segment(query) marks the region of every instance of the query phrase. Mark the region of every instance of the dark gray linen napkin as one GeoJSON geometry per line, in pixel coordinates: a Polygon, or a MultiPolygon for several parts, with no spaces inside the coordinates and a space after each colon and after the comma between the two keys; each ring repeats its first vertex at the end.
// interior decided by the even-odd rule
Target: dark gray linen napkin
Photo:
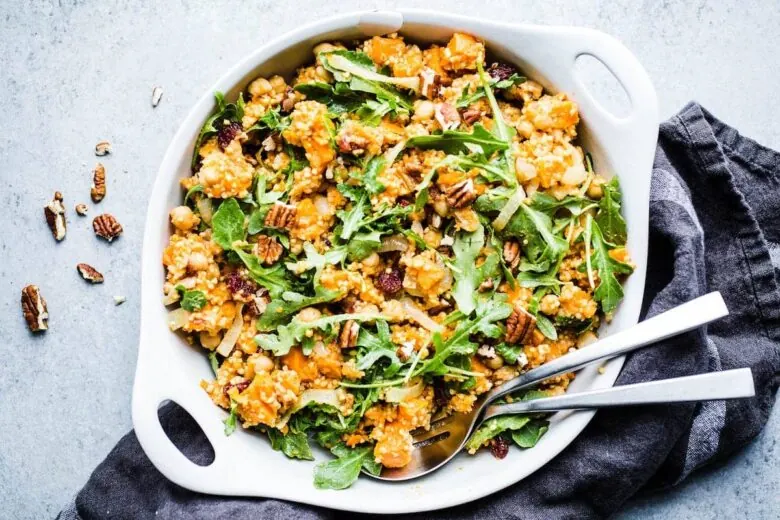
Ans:
{"type": "MultiPolygon", "coordinates": [[[[720,290],[730,310],[729,318],[630,355],[616,384],[624,384],[743,367],[752,367],[757,395],[750,400],[626,408],[600,411],[579,437],[561,454],[527,479],[489,497],[451,509],[416,515],[420,518],[516,518],[520,519],[597,518],[609,516],[640,489],[656,489],[677,484],[700,466],[724,459],[758,435],[768,418],[779,382],[780,350],[780,154],[763,147],[719,121],[697,104],[691,102],[676,116],[661,125],[658,148],[654,166],[650,210],[650,244],[643,316],[651,316],[708,292],[720,290]]],[[[79,519],[212,518],[248,519],[269,518],[324,519],[349,517],[345,513],[273,500],[210,497],[186,490],[165,479],[145,456],[133,432],[128,433],[100,465],[69,507],[58,515],[63,520],[79,519]]],[[[214,453],[190,417],[178,407],[169,407],[163,412],[162,423],[176,445],[195,461],[208,462],[214,453]]]]}

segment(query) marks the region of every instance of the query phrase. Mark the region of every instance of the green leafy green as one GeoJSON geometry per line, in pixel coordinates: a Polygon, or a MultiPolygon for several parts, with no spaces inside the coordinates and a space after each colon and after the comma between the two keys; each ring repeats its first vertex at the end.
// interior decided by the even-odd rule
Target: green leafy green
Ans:
{"type": "Polygon", "coordinates": [[[554,340],[558,340],[558,335],[554,325],[546,316],[540,313],[536,313],[536,325],[538,329],[543,335],[549,339],[554,340]]]}
{"type": "Polygon", "coordinates": [[[621,214],[621,201],[622,197],[618,177],[613,177],[610,182],[602,186],[603,195],[599,203],[599,210],[595,217],[595,221],[603,233],[604,238],[613,244],[622,245],[626,243],[627,235],[626,223],[621,214]]]}
{"type": "Polygon", "coordinates": [[[308,442],[308,437],[306,433],[302,432],[289,432],[285,434],[274,428],[269,428],[267,432],[272,448],[277,451],[281,451],[289,458],[305,460],[315,460],[308,442]]]}
{"type": "Polygon", "coordinates": [[[189,200],[195,193],[199,193],[203,192],[204,188],[204,186],[200,184],[197,184],[188,189],[185,195],[183,205],[187,205],[189,200]]]}
{"type": "Polygon", "coordinates": [[[365,371],[370,369],[378,362],[383,359],[387,359],[390,362],[383,372],[384,377],[391,377],[397,373],[401,368],[401,363],[397,355],[397,346],[392,342],[388,324],[384,321],[377,321],[376,325],[377,331],[376,335],[363,326],[360,331],[357,342],[359,352],[356,361],[356,366],[358,370],[365,371]]]}
{"type": "Polygon", "coordinates": [[[283,293],[268,304],[265,311],[258,319],[256,326],[259,331],[270,331],[285,322],[294,314],[304,308],[323,303],[332,301],[339,297],[342,293],[335,291],[331,291],[320,287],[314,296],[304,296],[300,294],[291,292],[283,293]]]}
{"type": "Polygon", "coordinates": [[[491,439],[508,430],[518,430],[524,427],[532,419],[527,415],[505,415],[488,419],[478,428],[465,444],[465,448],[469,451],[474,451],[478,449],[491,439]]]}
{"type": "Polygon", "coordinates": [[[548,271],[568,250],[568,242],[565,238],[554,233],[552,227],[552,219],[544,212],[534,209],[529,204],[521,204],[520,209],[509,221],[503,232],[506,236],[519,238],[523,246],[523,252],[528,261],[527,267],[522,270],[532,270],[538,272],[548,271]]]}
{"type": "Polygon", "coordinates": [[[549,422],[541,419],[534,419],[526,424],[522,429],[511,431],[511,436],[514,442],[521,448],[527,449],[534,447],[549,428],[549,422]]]}
{"type": "Polygon", "coordinates": [[[307,259],[299,261],[286,263],[286,267],[291,271],[298,274],[314,269],[315,273],[314,280],[316,285],[325,266],[339,264],[344,261],[347,255],[347,249],[342,246],[332,248],[321,254],[317,251],[313,244],[307,242],[302,246],[307,259]]]}
{"type": "Polygon", "coordinates": [[[276,334],[258,334],[255,338],[255,342],[265,350],[273,352],[275,356],[282,356],[288,353],[291,348],[296,345],[301,343],[306,335],[307,331],[315,329],[328,329],[339,323],[350,320],[361,322],[369,320],[377,319],[377,316],[366,314],[343,314],[339,315],[327,316],[311,321],[305,322],[295,317],[288,325],[278,325],[276,334]]]}
{"type": "Polygon", "coordinates": [[[358,109],[356,112],[361,121],[371,126],[378,126],[383,117],[394,110],[393,104],[385,100],[381,101],[377,101],[369,99],[364,102],[358,109]]]}
{"type": "Polygon", "coordinates": [[[347,248],[348,257],[352,261],[359,261],[367,257],[375,251],[381,246],[381,240],[382,232],[376,231],[371,231],[365,232],[356,233],[349,242],[347,248]]]}
{"type": "Polygon", "coordinates": [[[225,250],[232,250],[234,242],[244,240],[245,236],[244,224],[245,216],[238,203],[234,198],[230,198],[223,201],[212,217],[212,222],[213,240],[221,247],[225,250]]]}
{"type": "MultiPolygon", "coordinates": [[[[481,86],[476,88],[474,92],[470,92],[469,88],[464,88],[463,93],[456,103],[456,108],[465,108],[486,96],[484,87],[481,86]]],[[[491,83],[492,87],[498,90],[504,90],[512,86],[521,84],[528,79],[515,73],[514,73],[508,78],[497,81],[491,77],[487,80],[491,83]]]]}
{"type": "Polygon", "coordinates": [[[237,403],[231,399],[231,404],[229,413],[228,417],[224,421],[224,434],[227,436],[233,435],[231,434],[235,432],[237,425],[237,403]]]}
{"type": "Polygon", "coordinates": [[[199,290],[188,290],[182,285],[178,285],[175,287],[181,296],[180,307],[191,312],[197,311],[203,308],[208,302],[206,294],[199,290]]]}
{"type": "Polygon", "coordinates": [[[473,126],[471,133],[454,130],[446,130],[439,134],[426,135],[413,137],[407,141],[407,146],[423,149],[438,149],[450,154],[454,154],[476,152],[489,155],[496,151],[509,149],[508,141],[498,138],[479,123],[473,126]]]}
{"type": "Polygon", "coordinates": [[[593,248],[591,259],[592,264],[598,272],[599,278],[599,284],[596,288],[593,295],[595,300],[601,303],[602,310],[605,314],[609,314],[615,310],[623,295],[623,289],[616,275],[629,274],[634,270],[631,266],[614,260],[609,254],[609,247],[598,224],[594,221],[592,225],[591,243],[593,248]]]}
{"type": "Polygon", "coordinates": [[[341,240],[349,240],[352,235],[360,228],[366,213],[368,206],[368,196],[363,192],[359,199],[353,202],[352,206],[347,210],[341,210],[336,214],[342,220],[342,226],[340,236],[341,240]]]}
{"type": "Polygon", "coordinates": [[[503,358],[506,363],[512,365],[517,364],[518,360],[523,354],[523,349],[522,345],[511,345],[503,342],[498,344],[494,347],[496,352],[503,358]]]}
{"type": "Polygon", "coordinates": [[[385,190],[385,186],[378,180],[378,176],[385,167],[386,163],[384,156],[378,156],[370,159],[366,164],[362,175],[359,179],[369,194],[375,194],[383,192],[385,190]]]}
{"type": "Polygon", "coordinates": [[[462,231],[455,234],[454,242],[452,247],[454,258],[449,264],[455,281],[452,291],[452,295],[456,302],[459,310],[468,316],[476,307],[475,296],[478,288],[484,279],[480,270],[476,268],[476,261],[484,244],[484,229],[481,224],[475,231],[470,233],[462,231]]]}
{"type": "Polygon", "coordinates": [[[216,112],[206,120],[196,140],[194,147],[193,156],[191,162],[191,167],[194,170],[198,162],[199,151],[204,141],[217,133],[222,126],[224,121],[237,122],[241,122],[244,115],[244,103],[242,94],[240,94],[238,99],[235,104],[225,102],[223,93],[219,92],[214,92],[217,108],[216,112]]]}
{"type": "Polygon", "coordinates": [[[375,65],[369,56],[364,53],[356,51],[338,50],[324,54],[323,66],[332,73],[337,81],[347,83],[352,91],[369,93],[376,96],[377,100],[389,103],[392,109],[402,108],[407,111],[413,110],[413,106],[409,98],[396,89],[395,85],[411,88],[419,85],[419,78],[396,78],[377,73],[375,65]]]}
{"type": "Polygon", "coordinates": [[[342,444],[338,444],[331,449],[332,453],[338,458],[330,461],[318,464],[315,469],[314,478],[314,486],[319,489],[333,489],[337,490],[344,489],[352,485],[357,479],[362,468],[377,476],[381,469],[374,460],[372,445],[350,449],[342,444]]]}
{"type": "Polygon", "coordinates": [[[210,351],[208,355],[210,366],[215,376],[216,377],[218,373],[219,366],[219,362],[215,351],[210,351]]]}
{"type": "Polygon", "coordinates": [[[291,290],[292,287],[284,267],[280,263],[270,267],[263,266],[258,257],[239,249],[234,249],[235,254],[241,259],[248,271],[249,275],[254,281],[267,289],[272,297],[276,297],[287,291],[291,290]]]}

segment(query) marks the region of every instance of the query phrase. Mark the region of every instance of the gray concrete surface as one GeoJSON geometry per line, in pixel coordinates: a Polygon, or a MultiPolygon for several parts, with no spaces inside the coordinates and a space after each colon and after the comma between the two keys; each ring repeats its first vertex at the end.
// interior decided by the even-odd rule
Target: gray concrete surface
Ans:
{"type": "MultiPolygon", "coordinates": [[[[724,120],[770,147],[780,148],[777,91],[780,80],[776,54],[780,39],[780,9],[774,0],[761,2],[672,0],[660,2],[473,1],[469,0],[296,2],[195,1],[6,0],[0,4],[0,216],[0,336],[5,340],[0,352],[0,518],[50,519],[87,478],[93,468],[130,427],[130,399],[139,325],[139,258],[147,198],[164,149],[191,105],[226,68],[257,46],[308,21],[355,8],[425,7],[508,21],[589,26],[607,31],[624,41],[639,57],[655,82],[664,119],[695,98],[724,120]],[[89,219],[74,215],[73,204],[88,201],[94,144],[103,137],[113,143],[114,153],[103,160],[108,172],[108,197],[99,205],[90,204],[92,215],[105,211],[114,213],[126,229],[123,237],[111,245],[94,239],[89,219]],[[35,338],[26,331],[19,308],[19,291],[27,282],[40,285],[51,310],[51,331],[35,338]],[[69,233],[64,243],[55,244],[44,223],[41,208],[56,189],[63,192],[69,212],[69,233]],[[108,278],[103,286],[89,286],[77,276],[74,265],[83,261],[96,265],[108,278]],[[155,111],[150,106],[151,88],[159,83],[166,90],[161,104],[155,111]],[[127,303],[115,308],[112,295],[126,295],[127,303]]],[[[627,505],[618,518],[776,518],[780,509],[780,460],[776,448],[780,434],[780,414],[776,411],[763,435],[723,467],[707,470],[672,492],[637,499],[627,505]]]]}

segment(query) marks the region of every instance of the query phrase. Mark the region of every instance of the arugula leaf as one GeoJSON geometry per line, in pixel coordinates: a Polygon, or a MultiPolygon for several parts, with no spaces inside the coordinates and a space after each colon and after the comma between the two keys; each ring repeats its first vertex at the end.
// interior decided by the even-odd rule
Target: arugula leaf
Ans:
{"type": "Polygon", "coordinates": [[[486,129],[483,125],[478,123],[473,128],[471,133],[454,130],[446,130],[439,134],[426,135],[413,137],[407,141],[407,146],[423,149],[438,149],[450,154],[469,153],[475,150],[488,156],[496,151],[509,150],[509,141],[497,137],[486,129]]]}
{"type": "Polygon", "coordinates": [[[180,304],[181,308],[191,312],[197,311],[203,308],[208,302],[206,294],[199,290],[188,290],[181,284],[174,287],[181,294],[181,300],[180,304]]]}
{"type": "Polygon", "coordinates": [[[593,294],[595,300],[601,303],[602,310],[605,314],[609,314],[615,310],[623,296],[623,289],[616,276],[620,274],[630,274],[633,270],[631,266],[614,260],[609,254],[609,249],[599,225],[594,221],[592,225],[591,243],[594,249],[590,260],[598,272],[600,282],[593,294]]]}
{"type": "Polygon", "coordinates": [[[197,184],[188,189],[185,195],[183,205],[187,205],[190,198],[196,193],[198,193],[203,192],[204,188],[204,186],[200,184],[197,184]]]}
{"type": "Polygon", "coordinates": [[[599,203],[599,210],[595,217],[595,222],[600,228],[607,241],[619,245],[623,245],[626,243],[627,235],[626,223],[621,214],[621,201],[622,197],[618,177],[613,177],[610,182],[602,186],[603,195],[599,203]]]}
{"type": "Polygon", "coordinates": [[[568,241],[564,238],[553,233],[551,218],[546,214],[533,208],[527,204],[520,204],[520,210],[509,221],[504,230],[505,235],[519,238],[523,244],[523,251],[526,257],[531,263],[539,266],[538,270],[546,270],[565,254],[569,246],[568,241]]]}
{"type": "Polygon", "coordinates": [[[397,346],[392,342],[388,324],[384,321],[377,321],[377,335],[375,335],[364,327],[360,330],[357,342],[359,349],[359,353],[356,359],[356,368],[362,371],[366,371],[383,358],[387,358],[390,362],[383,372],[384,377],[391,377],[397,373],[401,367],[401,363],[397,355],[397,346]]]}
{"type": "Polygon", "coordinates": [[[340,235],[339,235],[342,240],[349,240],[352,235],[360,228],[366,212],[368,198],[366,194],[362,193],[360,197],[357,201],[353,202],[352,207],[348,210],[338,210],[337,215],[342,221],[342,227],[340,235]]]}
{"type": "Polygon", "coordinates": [[[204,141],[210,137],[216,134],[223,125],[223,121],[240,122],[244,115],[244,107],[243,94],[240,94],[236,103],[232,104],[226,103],[222,92],[214,92],[217,107],[217,111],[206,120],[195,142],[191,164],[192,171],[197,166],[200,149],[204,141]]]}
{"type": "Polygon", "coordinates": [[[512,345],[502,342],[494,346],[496,352],[502,357],[507,364],[513,365],[517,364],[518,360],[524,353],[523,347],[520,345],[512,345]]]}
{"type": "Polygon", "coordinates": [[[231,399],[231,404],[230,408],[229,415],[224,421],[224,434],[227,436],[233,435],[231,434],[235,432],[237,425],[237,403],[231,399]]]}
{"type": "Polygon", "coordinates": [[[546,316],[540,313],[536,313],[536,325],[538,329],[543,335],[549,339],[554,340],[558,340],[558,335],[554,325],[546,316]]]}
{"type": "MultiPolygon", "coordinates": [[[[469,88],[464,89],[461,96],[456,103],[456,108],[465,108],[486,96],[484,87],[480,86],[473,93],[469,93],[469,88]]],[[[498,90],[504,90],[511,87],[511,86],[518,85],[527,81],[527,78],[521,76],[514,72],[509,78],[497,81],[491,77],[487,78],[492,87],[498,90]]]]}
{"type": "Polygon", "coordinates": [[[378,231],[372,231],[368,232],[361,232],[355,234],[348,244],[347,249],[348,258],[352,261],[359,261],[367,257],[375,251],[381,246],[381,240],[382,232],[378,231]]]}
{"type": "Polygon", "coordinates": [[[213,240],[223,249],[227,251],[233,249],[233,243],[237,241],[241,241],[245,239],[244,222],[245,216],[238,203],[234,198],[230,198],[223,201],[212,217],[212,222],[213,240]]]}
{"type": "Polygon", "coordinates": [[[239,249],[234,249],[235,253],[239,257],[246,267],[250,276],[254,281],[267,289],[272,297],[276,297],[286,291],[291,290],[291,285],[284,268],[281,264],[277,264],[271,267],[264,267],[256,256],[239,249]]]}
{"type": "Polygon", "coordinates": [[[478,298],[474,317],[459,321],[457,327],[447,339],[443,340],[440,332],[434,333],[432,341],[435,348],[435,354],[422,362],[413,373],[412,377],[428,373],[436,375],[444,375],[449,371],[446,362],[452,355],[473,355],[479,346],[469,338],[474,334],[480,333],[491,338],[496,338],[501,334],[501,330],[495,323],[508,317],[512,311],[512,306],[495,297],[490,299],[478,298]]]}
{"type": "Polygon", "coordinates": [[[371,126],[378,126],[383,117],[394,110],[393,104],[386,100],[380,101],[368,100],[355,112],[361,121],[371,126]]]}
{"type": "Polygon", "coordinates": [[[370,195],[383,192],[385,189],[385,185],[378,181],[378,175],[384,170],[386,163],[384,156],[378,156],[370,159],[365,166],[363,174],[359,179],[370,195]]]}
{"type": "Polygon", "coordinates": [[[534,447],[549,428],[549,422],[545,420],[536,419],[529,422],[522,428],[511,432],[511,436],[514,442],[521,448],[527,449],[534,447]]]}
{"type": "Polygon", "coordinates": [[[363,468],[375,475],[382,469],[374,462],[372,445],[350,449],[340,443],[330,450],[339,458],[316,465],[314,475],[314,486],[319,489],[333,489],[338,490],[347,488],[355,482],[363,468]]]}
{"type": "Polygon", "coordinates": [[[216,377],[218,373],[219,366],[219,362],[215,351],[210,351],[208,355],[209,362],[212,370],[215,376],[216,377]]]}
{"type": "Polygon", "coordinates": [[[298,274],[314,269],[315,273],[314,277],[315,285],[317,285],[322,271],[325,266],[339,264],[344,261],[347,255],[347,248],[340,246],[332,248],[320,254],[310,242],[305,242],[303,247],[307,259],[299,261],[286,263],[286,267],[291,271],[298,274]]]}
{"type": "Polygon", "coordinates": [[[315,460],[308,442],[308,436],[303,432],[289,432],[285,434],[274,428],[269,428],[267,432],[272,448],[277,451],[281,451],[289,458],[305,460],[315,460]]]}
{"type": "Polygon", "coordinates": [[[483,279],[480,270],[476,268],[476,260],[484,244],[484,227],[480,224],[477,229],[471,233],[461,231],[455,234],[454,242],[452,247],[454,260],[449,263],[455,281],[452,291],[452,295],[455,300],[460,311],[468,316],[476,308],[475,297],[477,290],[483,279]]]}
{"type": "Polygon", "coordinates": [[[265,311],[258,320],[256,326],[259,331],[270,331],[285,322],[288,318],[302,309],[311,306],[332,301],[342,295],[340,292],[319,288],[314,296],[309,297],[294,293],[283,293],[269,303],[265,311]]]}
{"type": "Polygon", "coordinates": [[[335,87],[326,83],[318,82],[297,84],[293,89],[305,95],[307,99],[317,101],[328,106],[329,112],[335,116],[350,112],[354,112],[359,109],[362,105],[364,97],[359,95],[351,90],[345,83],[337,83],[335,87]]]}
{"type": "Polygon", "coordinates": [[[518,430],[524,427],[532,419],[527,415],[505,415],[488,419],[474,432],[465,445],[466,450],[472,452],[477,450],[490,440],[507,430],[518,430]]]}
{"type": "Polygon", "coordinates": [[[279,325],[277,328],[277,334],[258,334],[255,338],[255,342],[262,348],[273,352],[275,356],[282,356],[288,353],[291,348],[303,340],[308,330],[319,329],[327,329],[338,323],[350,320],[360,322],[377,319],[377,315],[361,314],[343,314],[339,315],[327,316],[308,322],[304,322],[295,318],[287,325],[279,325]]]}

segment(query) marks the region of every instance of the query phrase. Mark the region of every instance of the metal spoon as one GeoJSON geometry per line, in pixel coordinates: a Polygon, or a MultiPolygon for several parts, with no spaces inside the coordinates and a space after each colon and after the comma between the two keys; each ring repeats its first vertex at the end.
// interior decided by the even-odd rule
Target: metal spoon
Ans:
{"type": "Polygon", "coordinates": [[[413,479],[434,471],[449,461],[459,452],[474,429],[484,420],[483,413],[489,404],[504,395],[535,384],[554,376],[579,369],[591,363],[616,357],[649,345],[667,338],[693,329],[727,315],[728,310],[719,292],[714,292],[695,299],[574,352],[564,355],[529,371],[508,382],[477,399],[470,413],[456,414],[433,420],[429,430],[417,430],[412,433],[415,448],[410,463],[402,468],[383,468],[382,473],[374,478],[398,481],[413,479]]]}

